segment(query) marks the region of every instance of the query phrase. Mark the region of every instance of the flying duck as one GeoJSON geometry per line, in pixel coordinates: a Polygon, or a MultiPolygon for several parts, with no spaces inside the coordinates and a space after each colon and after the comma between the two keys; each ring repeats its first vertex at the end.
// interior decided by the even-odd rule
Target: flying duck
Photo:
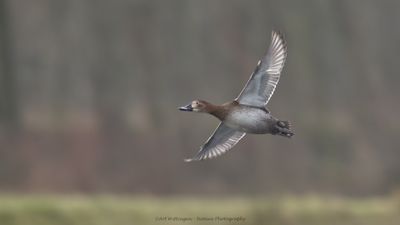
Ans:
{"type": "Polygon", "coordinates": [[[189,104],[178,109],[184,111],[208,113],[218,118],[221,122],[213,133],[208,139],[195,156],[189,159],[185,159],[186,162],[203,160],[216,157],[226,152],[236,145],[247,133],[254,134],[266,134],[279,135],[291,138],[294,134],[291,130],[289,121],[279,120],[272,116],[266,106],[274,92],[279,80],[287,55],[287,46],[285,40],[280,32],[272,31],[271,43],[268,51],[258,63],[254,71],[243,89],[235,100],[219,105],[215,105],[203,100],[194,100],[189,104]]]}

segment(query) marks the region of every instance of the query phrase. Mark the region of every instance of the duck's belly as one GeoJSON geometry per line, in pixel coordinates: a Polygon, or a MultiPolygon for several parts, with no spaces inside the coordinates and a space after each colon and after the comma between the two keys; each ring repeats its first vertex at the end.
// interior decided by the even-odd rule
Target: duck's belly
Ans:
{"type": "Polygon", "coordinates": [[[264,110],[256,108],[248,107],[244,107],[239,109],[238,109],[229,114],[224,121],[226,125],[236,130],[239,130],[248,133],[253,133],[257,134],[270,133],[270,129],[272,120],[272,116],[264,110]]]}

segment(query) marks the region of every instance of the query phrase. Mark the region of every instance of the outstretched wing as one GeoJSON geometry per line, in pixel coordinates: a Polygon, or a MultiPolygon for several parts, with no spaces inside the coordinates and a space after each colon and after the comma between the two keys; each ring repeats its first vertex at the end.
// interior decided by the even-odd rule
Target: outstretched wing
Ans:
{"type": "Polygon", "coordinates": [[[259,61],[257,66],[255,70],[246,84],[244,88],[239,95],[236,100],[241,104],[259,107],[265,107],[271,97],[272,96],[277,85],[286,59],[287,51],[287,47],[282,35],[278,32],[273,31],[272,34],[271,43],[268,51],[266,55],[259,61]]]}
{"type": "Polygon", "coordinates": [[[193,158],[189,159],[185,159],[186,162],[202,160],[216,157],[228,151],[240,141],[240,139],[244,137],[246,133],[234,130],[230,128],[223,123],[220,123],[216,130],[214,132],[209,138],[203,146],[201,146],[200,150],[193,158]]]}

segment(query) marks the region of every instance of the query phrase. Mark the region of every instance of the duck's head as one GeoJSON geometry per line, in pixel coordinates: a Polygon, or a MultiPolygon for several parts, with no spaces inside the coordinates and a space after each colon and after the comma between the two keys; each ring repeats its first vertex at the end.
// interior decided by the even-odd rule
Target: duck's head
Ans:
{"type": "Polygon", "coordinates": [[[207,102],[202,100],[194,100],[189,104],[185,106],[179,107],[178,109],[182,111],[186,111],[201,112],[209,112],[209,109],[210,103],[207,102]]]}

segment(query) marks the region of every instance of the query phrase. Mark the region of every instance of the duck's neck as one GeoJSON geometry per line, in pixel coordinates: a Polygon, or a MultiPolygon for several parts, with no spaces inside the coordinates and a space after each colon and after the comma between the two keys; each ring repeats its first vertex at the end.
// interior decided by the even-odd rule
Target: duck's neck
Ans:
{"type": "Polygon", "coordinates": [[[208,113],[216,117],[220,120],[223,121],[232,109],[232,108],[238,104],[236,101],[232,101],[234,102],[228,102],[221,105],[214,105],[210,103],[208,107],[208,113]]]}
{"type": "Polygon", "coordinates": [[[223,121],[226,116],[226,114],[223,109],[222,106],[218,105],[213,105],[208,112],[210,114],[214,116],[220,120],[223,121]]]}

